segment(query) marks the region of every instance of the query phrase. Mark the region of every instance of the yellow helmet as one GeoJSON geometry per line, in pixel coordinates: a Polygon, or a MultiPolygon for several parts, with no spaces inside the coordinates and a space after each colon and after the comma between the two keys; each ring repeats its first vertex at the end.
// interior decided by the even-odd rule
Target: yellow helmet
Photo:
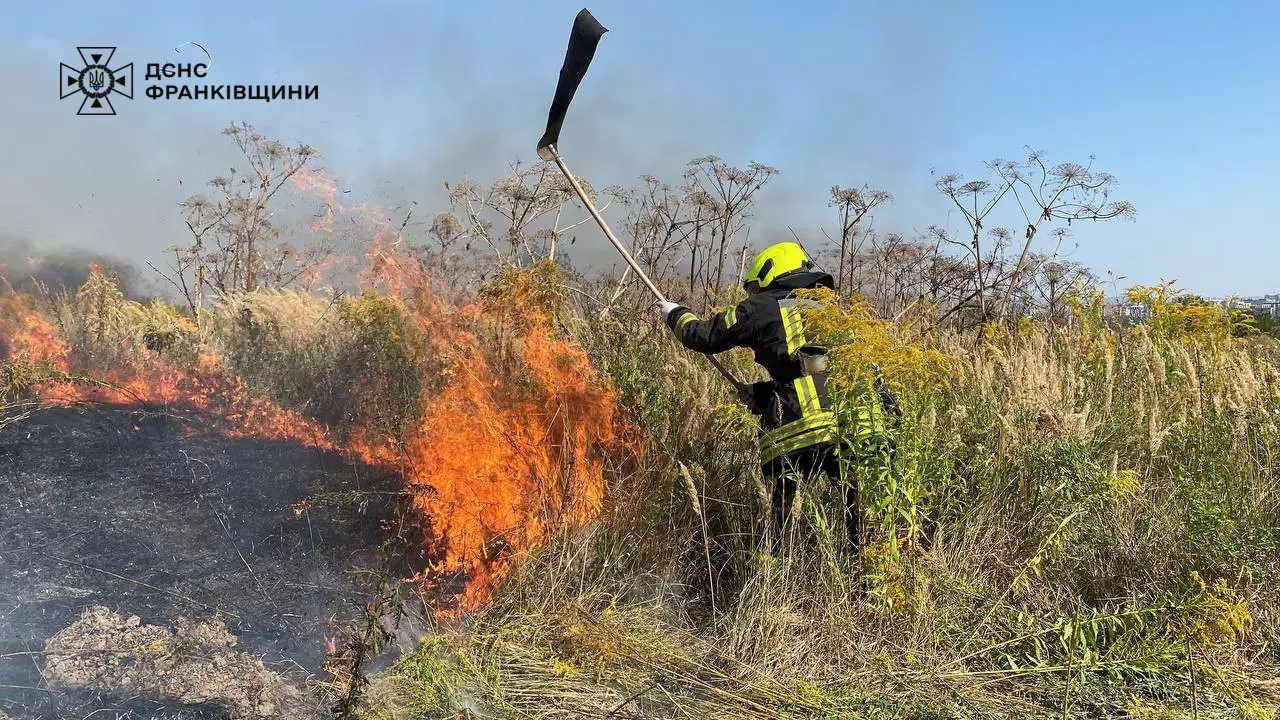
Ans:
{"type": "Polygon", "coordinates": [[[767,288],[777,277],[793,271],[813,269],[814,265],[803,249],[798,243],[788,241],[775,244],[761,251],[755,258],[751,269],[744,280],[744,289],[755,282],[760,289],[767,288]]]}

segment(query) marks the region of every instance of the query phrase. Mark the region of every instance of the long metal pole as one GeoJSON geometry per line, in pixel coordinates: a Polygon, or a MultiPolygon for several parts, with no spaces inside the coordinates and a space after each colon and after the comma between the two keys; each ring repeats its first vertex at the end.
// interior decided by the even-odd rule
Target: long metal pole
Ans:
{"type": "MultiPolygon", "coordinates": [[[[540,155],[544,156],[542,150],[553,160],[569,182],[577,195],[608,239],[654,296],[661,302],[668,302],[663,294],[641,269],[624,245],[618,240],[577,179],[567,166],[554,144],[540,149],[540,155]]],[[[705,355],[724,378],[740,391],[746,391],[746,386],[737,380],[713,355],[705,355]]]]}

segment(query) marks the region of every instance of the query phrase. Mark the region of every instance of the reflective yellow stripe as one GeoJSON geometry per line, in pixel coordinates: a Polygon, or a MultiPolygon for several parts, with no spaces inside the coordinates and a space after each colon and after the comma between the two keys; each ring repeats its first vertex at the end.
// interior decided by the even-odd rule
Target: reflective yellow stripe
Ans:
{"type": "Polygon", "coordinates": [[[736,322],[736,308],[731,308],[725,312],[725,320],[726,328],[731,328],[736,322]]]}
{"type": "Polygon", "coordinates": [[[780,302],[780,308],[787,347],[787,355],[794,355],[798,349],[806,344],[802,320],[798,308],[790,306],[783,306],[780,302]]]}
{"type": "Polygon", "coordinates": [[[807,340],[803,321],[800,311],[800,307],[821,308],[822,304],[812,300],[801,300],[790,298],[779,301],[779,305],[787,347],[787,354],[792,357],[802,347],[807,344],[807,340]]]}
{"type": "Polygon", "coordinates": [[[685,326],[689,323],[697,320],[697,316],[691,312],[685,312],[678,318],[675,329],[676,335],[681,335],[685,326]]]}
{"type": "Polygon", "coordinates": [[[838,433],[835,427],[823,427],[795,437],[783,443],[770,447],[770,451],[780,454],[784,454],[823,443],[835,443],[838,439],[838,433]]]}
{"type": "Polygon", "coordinates": [[[830,411],[824,411],[812,417],[791,422],[777,428],[762,433],[761,438],[762,444],[776,444],[787,440],[793,436],[816,428],[829,427],[836,428],[837,422],[835,414],[830,411]]]}
{"type": "Polygon", "coordinates": [[[793,382],[799,401],[802,417],[810,417],[819,414],[822,410],[820,399],[812,376],[796,378],[793,382]]]}
{"type": "Polygon", "coordinates": [[[768,462],[780,456],[808,447],[824,443],[835,443],[838,439],[838,431],[833,422],[818,425],[798,434],[792,435],[783,440],[767,444],[762,444],[760,456],[762,462],[768,462]]]}

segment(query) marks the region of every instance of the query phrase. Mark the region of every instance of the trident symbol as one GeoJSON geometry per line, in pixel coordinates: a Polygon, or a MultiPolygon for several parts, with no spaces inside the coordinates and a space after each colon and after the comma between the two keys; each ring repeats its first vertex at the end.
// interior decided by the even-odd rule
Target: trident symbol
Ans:
{"type": "Polygon", "coordinates": [[[111,63],[116,47],[81,46],[76,48],[84,64],[74,67],[65,63],[60,64],[59,92],[62,100],[74,95],[83,95],[78,115],[116,115],[110,96],[118,95],[129,99],[133,98],[133,63],[128,63],[113,69],[111,63]]]}

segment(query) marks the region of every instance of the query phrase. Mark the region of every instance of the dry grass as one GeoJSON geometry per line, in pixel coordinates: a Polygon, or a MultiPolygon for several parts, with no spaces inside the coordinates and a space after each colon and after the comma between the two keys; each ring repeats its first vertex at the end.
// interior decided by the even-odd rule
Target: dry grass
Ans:
{"type": "Polygon", "coordinates": [[[709,370],[660,336],[634,339],[599,325],[579,335],[654,436],[649,466],[613,482],[613,505],[599,522],[525,558],[495,604],[461,625],[428,639],[430,650],[409,658],[385,677],[374,717],[431,717],[466,706],[474,717],[555,718],[588,717],[1192,717],[1272,717],[1277,698],[1258,689],[1276,675],[1280,510],[1274,471],[1280,458],[1280,381],[1273,347],[1152,337],[1145,329],[1074,335],[1027,326],[1014,335],[981,343],[954,337],[940,347],[959,360],[958,373],[946,388],[910,395],[898,460],[899,516],[883,525],[896,533],[867,549],[861,579],[841,554],[836,495],[828,488],[804,488],[786,561],[753,556],[750,542],[766,509],[751,457],[752,439],[709,370]],[[423,681],[439,690],[429,702],[409,702],[423,681]],[[432,657],[429,683],[414,674],[432,657]]]}
{"type": "MultiPolygon", "coordinates": [[[[641,466],[609,469],[607,505],[597,520],[521,557],[492,605],[436,634],[373,685],[365,713],[371,717],[442,717],[465,710],[476,717],[1183,717],[1269,717],[1278,701],[1269,686],[1280,663],[1280,491],[1280,357],[1274,344],[1138,328],[1117,333],[1083,321],[1070,332],[1025,325],[1009,334],[940,338],[908,348],[900,333],[865,318],[833,316],[831,328],[876,340],[877,353],[848,352],[839,371],[855,378],[877,354],[905,375],[950,356],[947,373],[921,372],[930,382],[906,387],[894,475],[886,481],[854,463],[846,469],[861,480],[864,506],[887,508],[868,520],[879,533],[856,566],[843,553],[837,500],[831,487],[804,487],[784,560],[759,557],[752,550],[769,502],[756,465],[752,423],[704,360],[675,346],[661,326],[638,334],[635,323],[563,318],[564,330],[584,347],[648,436],[641,466]]],[[[405,300],[377,293],[339,302],[301,293],[259,293],[228,299],[195,329],[163,304],[138,305],[94,284],[49,303],[79,368],[217,353],[252,389],[334,426],[375,427],[384,438],[413,423],[439,370],[405,300]]],[[[729,363],[740,376],[750,377],[748,356],[735,352],[729,363]]]]}

